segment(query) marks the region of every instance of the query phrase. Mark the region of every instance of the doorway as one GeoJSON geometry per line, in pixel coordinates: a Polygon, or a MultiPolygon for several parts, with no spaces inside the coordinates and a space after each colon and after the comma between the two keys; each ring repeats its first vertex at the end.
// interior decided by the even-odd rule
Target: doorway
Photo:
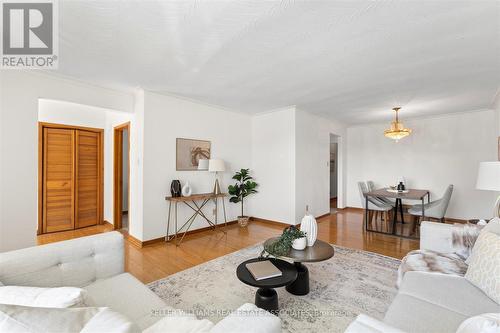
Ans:
{"type": "Polygon", "coordinates": [[[113,215],[113,223],[115,229],[123,229],[128,230],[129,224],[129,184],[130,174],[129,170],[130,166],[130,160],[129,156],[130,150],[130,122],[128,122],[114,127],[113,136],[114,134],[114,174],[114,182],[113,200],[114,204],[113,215]]]}
{"type": "Polygon", "coordinates": [[[338,136],[334,135],[335,134],[330,134],[330,159],[329,163],[330,167],[330,209],[331,213],[336,213],[338,206],[338,172],[339,162],[338,147],[339,145],[338,140],[338,136]]]}

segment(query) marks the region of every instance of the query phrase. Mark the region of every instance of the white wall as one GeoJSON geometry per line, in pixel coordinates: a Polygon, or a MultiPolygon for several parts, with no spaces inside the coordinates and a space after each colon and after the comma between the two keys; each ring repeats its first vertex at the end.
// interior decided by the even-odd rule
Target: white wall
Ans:
{"type": "Polygon", "coordinates": [[[129,222],[129,234],[140,240],[143,240],[143,207],[144,203],[143,188],[144,172],[143,168],[144,148],[144,91],[138,88],[134,93],[134,110],[133,123],[130,129],[130,177],[129,184],[130,188],[129,195],[129,212],[128,216],[129,222]]]}
{"type": "MultiPolygon", "coordinates": [[[[493,104],[493,109],[495,110],[496,116],[497,133],[500,137],[500,88],[499,91],[498,91],[493,104]]],[[[499,158],[500,160],[500,155],[499,158]]]]}
{"type": "Polygon", "coordinates": [[[348,141],[347,156],[348,175],[347,206],[361,207],[357,185],[358,181],[372,180],[380,187],[394,184],[399,176],[404,176],[411,188],[430,189],[432,198],[436,199],[440,197],[448,184],[455,184],[454,192],[446,216],[461,219],[490,217],[495,198],[495,193],[476,190],[475,185],[479,162],[497,159],[497,131],[494,110],[481,111],[405,121],[406,126],[413,129],[413,134],[397,143],[384,137],[383,132],[388,124],[378,124],[350,127],[347,132],[348,141]]]}
{"type": "Polygon", "coordinates": [[[37,224],[38,126],[38,102],[39,98],[67,101],[76,103],[129,112],[133,111],[133,95],[69,80],[58,78],[32,71],[19,71],[1,71],[0,77],[1,85],[0,97],[1,109],[0,138],[1,174],[1,193],[0,240],[1,251],[31,246],[35,244],[37,224]]]}
{"type": "MultiPolygon", "coordinates": [[[[341,139],[345,139],[345,128],[343,124],[291,107],[286,109],[274,111],[254,116],[252,120],[252,165],[262,184],[260,192],[253,201],[254,216],[290,224],[298,224],[305,213],[306,204],[314,217],[330,213],[329,189],[330,185],[329,158],[330,146],[330,134],[339,135],[339,147],[343,147],[341,139]]],[[[339,174],[343,175],[338,179],[339,187],[339,207],[343,207],[344,161],[343,153],[339,150],[339,174]]]]}
{"type": "Polygon", "coordinates": [[[252,216],[290,224],[296,224],[295,205],[295,107],[257,115],[252,118],[252,168],[260,185],[258,194],[254,196],[252,203],[252,216]]]}
{"type": "MultiPolygon", "coordinates": [[[[225,192],[229,184],[233,182],[231,178],[234,172],[242,168],[251,167],[251,125],[250,116],[225,110],[178,98],[153,93],[145,91],[144,96],[144,140],[143,231],[142,240],[148,240],[165,236],[166,232],[168,205],[164,198],[170,194],[170,184],[173,179],[179,179],[183,185],[188,180],[195,193],[206,193],[212,191],[214,182],[214,174],[204,171],[176,171],[176,138],[189,138],[207,140],[211,141],[211,157],[226,160],[226,171],[220,179],[221,187],[225,192]]],[[[226,205],[228,221],[235,220],[239,212],[239,206],[226,201],[226,205]]],[[[179,223],[186,220],[193,212],[180,203],[179,208],[179,223]]],[[[191,229],[208,226],[205,220],[198,217],[191,229]]],[[[208,203],[204,211],[208,217],[212,217],[213,203],[208,203]]],[[[219,212],[219,223],[223,220],[222,207],[219,212]]],[[[171,223],[171,233],[175,229],[171,223]]]]}
{"type": "MultiPolygon", "coordinates": [[[[342,138],[345,138],[345,126],[341,123],[311,114],[302,110],[297,110],[296,115],[296,196],[295,200],[296,210],[296,216],[299,220],[304,214],[307,204],[312,215],[319,216],[330,213],[330,169],[329,165],[330,151],[330,134],[338,135],[339,146],[342,147],[342,138]]],[[[344,160],[344,155],[339,152],[338,157],[338,171],[341,176],[338,180],[338,204],[340,208],[344,207],[344,192],[343,188],[344,178],[343,166],[344,160]]],[[[297,219],[297,223],[301,222],[297,219]]]]}

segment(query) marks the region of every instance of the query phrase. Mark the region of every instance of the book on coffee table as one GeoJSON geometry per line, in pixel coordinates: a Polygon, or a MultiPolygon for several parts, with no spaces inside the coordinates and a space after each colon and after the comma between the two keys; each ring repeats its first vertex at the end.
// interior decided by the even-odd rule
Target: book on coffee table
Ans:
{"type": "Polygon", "coordinates": [[[257,281],[282,276],[282,272],[269,260],[260,261],[251,263],[247,263],[245,266],[254,278],[257,281]]]}

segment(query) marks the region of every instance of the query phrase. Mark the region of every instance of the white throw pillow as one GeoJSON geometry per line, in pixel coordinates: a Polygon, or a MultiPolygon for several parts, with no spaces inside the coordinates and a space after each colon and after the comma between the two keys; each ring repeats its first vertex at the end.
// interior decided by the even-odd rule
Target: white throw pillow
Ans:
{"type": "Polygon", "coordinates": [[[140,333],[139,329],[125,317],[106,308],[67,308],[63,309],[57,308],[41,308],[10,305],[0,305],[0,332],[11,332],[28,333],[39,332],[70,332],[99,333],[103,332],[110,333],[140,333]]]}
{"type": "Polygon", "coordinates": [[[474,285],[480,289],[495,302],[500,303],[500,236],[490,232],[481,232],[473,248],[465,278],[474,285]]]}
{"type": "Polygon", "coordinates": [[[466,319],[459,327],[455,333],[500,333],[500,313],[486,313],[466,319]]]}
{"type": "Polygon", "coordinates": [[[16,305],[37,307],[58,308],[79,307],[88,305],[86,301],[87,297],[87,293],[84,289],[73,287],[45,288],[18,286],[0,286],[0,304],[16,305]]]}
{"type": "Polygon", "coordinates": [[[500,236],[500,218],[496,217],[492,219],[491,219],[481,231],[482,232],[489,232],[494,233],[500,236]]]}

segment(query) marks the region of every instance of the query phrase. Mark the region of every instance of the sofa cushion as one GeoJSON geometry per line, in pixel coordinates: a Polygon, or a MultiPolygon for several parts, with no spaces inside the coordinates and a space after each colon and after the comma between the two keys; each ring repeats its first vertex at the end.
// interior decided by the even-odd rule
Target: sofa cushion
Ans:
{"type": "Polygon", "coordinates": [[[96,333],[100,332],[115,333],[139,333],[139,328],[122,315],[112,311],[108,308],[48,308],[28,307],[13,305],[4,305],[0,304],[0,332],[5,332],[28,333],[39,332],[96,333]]]}
{"type": "Polygon", "coordinates": [[[416,297],[433,304],[452,310],[465,316],[469,317],[483,313],[494,312],[500,312],[500,306],[489,298],[479,289],[462,277],[437,273],[419,272],[408,272],[405,276],[400,291],[402,293],[416,297]]]}
{"type": "Polygon", "coordinates": [[[465,275],[466,279],[479,288],[495,302],[500,303],[500,236],[490,232],[481,232],[481,233],[476,242],[471,255],[468,269],[465,275]]]}
{"type": "Polygon", "coordinates": [[[142,330],[150,326],[163,317],[155,315],[158,311],[165,309],[174,310],[166,305],[161,299],[142,283],[134,277],[128,273],[123,273],[104,280],[99,280],[92,284],[85,287],[92,302],[93,306],[108,307],[124,315],[139,326],[142,330]]]}
{"type": "Polygon", "coordinates": [[[43,287],[61,287],[65,286],[82,287],[90,284],[99,279],[105,279],[124,272],[124,264],[123,235],[118,232],[107,232],[101,234],[79,238],[7,252],[0,253],[0,279],[4,285],[9,285],[43,287]]]}
{"type": "Polygon", "coordinates": [[[45,288],[18,286],[0,286],[0,304],[4,304],[39,307],[62,308],[86,306],[87,291],[83,289],[74,287],[45,288]]]}
{"type": "Polygon", "coordinates": [[[482,291],[468,282],[465,278],[451,275],[423,272],[407,272],[398,294],[386,313],[384,322],[408,332],[454,332],[466,318],[483,313],[494,312],[500,312],[500,306],[487,297],[482,291]]]}
{"type": "Polygon", "coordinates": [[[390,305],[383,321],[387,324],[398,328],[407,333],[455,333],[461,322],[468,318],[463,315],[442,307],[409,295],[399,293],[390,305]]]}

